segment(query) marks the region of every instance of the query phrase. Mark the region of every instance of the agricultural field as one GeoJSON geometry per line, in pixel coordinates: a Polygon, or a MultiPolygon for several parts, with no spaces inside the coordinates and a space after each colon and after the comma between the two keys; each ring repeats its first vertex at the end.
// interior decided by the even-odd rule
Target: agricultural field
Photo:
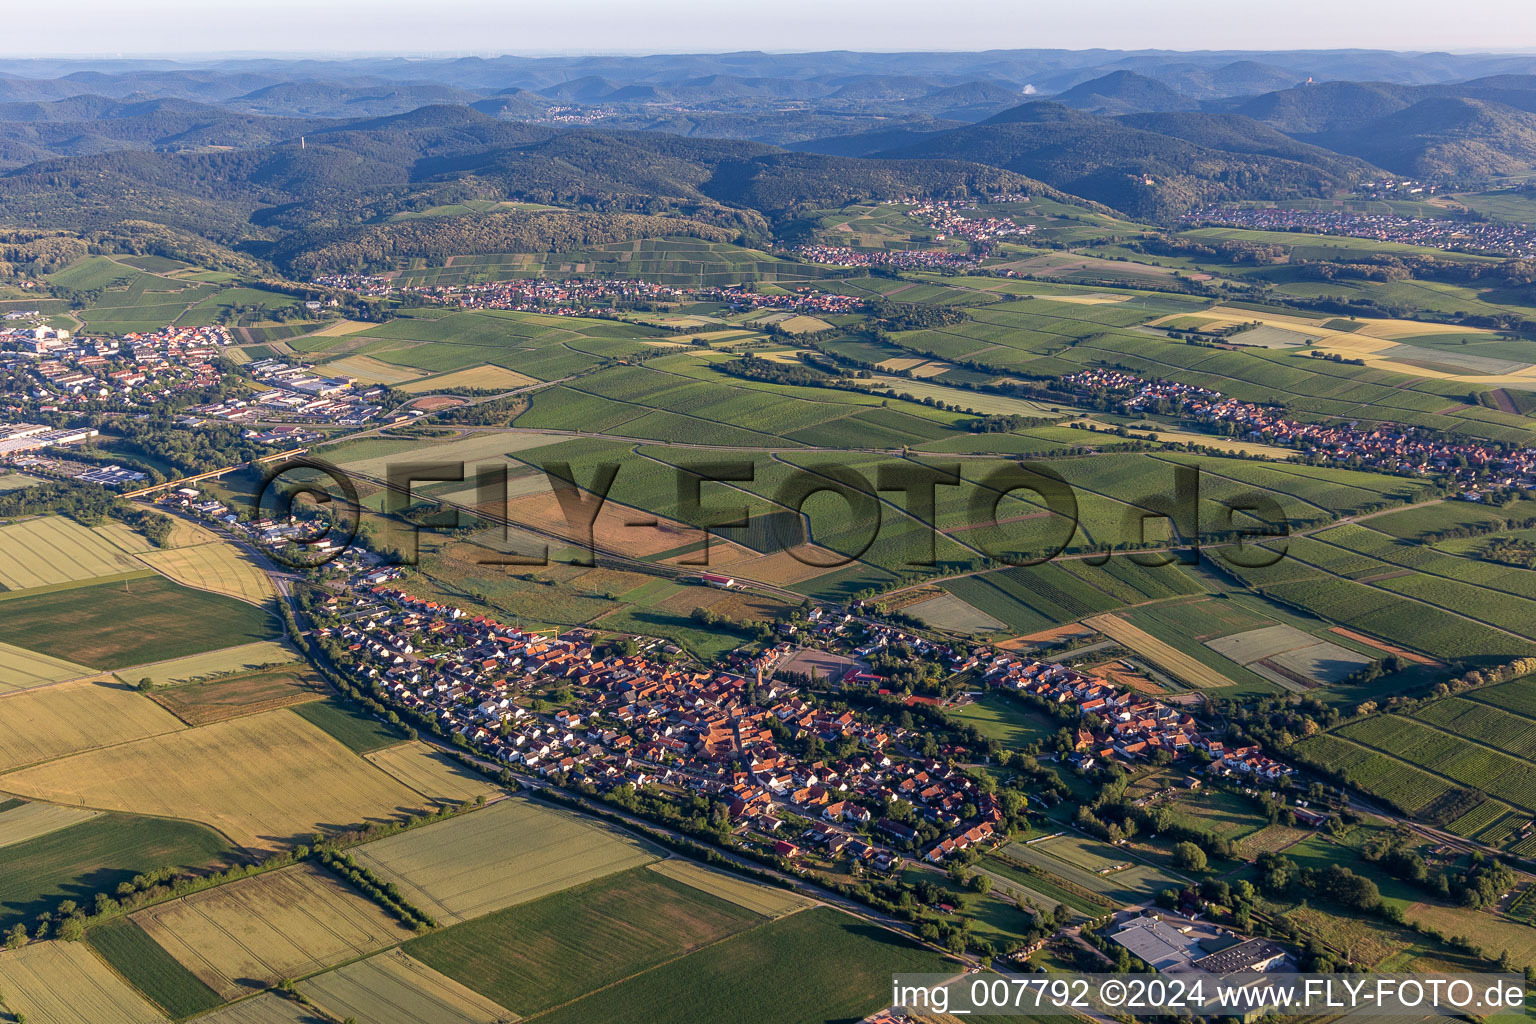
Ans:
{"type": "Polygon", "coordinates": [[[87,667],[8,644],[0,643],[0,694],[27,689],[78,678],[93,674],[93,670],[87,667]]]}
{"type": "Polygon", "coordinates": [[[11,592],[136,572],[146,568],[142,562],[93,530],[61,516],[44,516],[0,527],[0,585],[11,592]]]}
{"type": "Polygon", "coordinates": [[[396,948],[316,976],[299,983],[298,991],[335,1018],[367,1021],[371,1024],[511,1024],[516,1015],[396,948]]]}
{"type": "Polygon", "coordinates": [[[93,928],[88,933],[89,944],[111,967],[171,1016],[178,1019],[221,1005],[225,1000],[173,958],[134,922],[125,918],[115,918],[93,928]]]}
{"type": "Polygon", "coordinates": [[[438,804],[461,803],[480,797],[492,800],[499,790],[477,773],[457,763],[420,741],[411,741],[385,748],[366,755],[368,761],[428,800],[438,804]]]}
{"type": "Polygon", "coordinates": [[[7,800],[0,803],[0,848],[27,841],[91,819],[97,816],[98,812],[47,804],[7,800]]]}
{"type": "Polygon", "coordinates": [[[536,379],[501,366],[486,364],[449,373],[417,380],[399,389],[409,394],[427,393],[460,389],[492,391],[505,391],[537,383],[536,379]]]}
{"type": "Polygon", "coordinates": [[[790,891],[754,882],[742,877],[702,866],[694,861],[674,857],[648,865],[648,869],[766,917],[777,918],[814,905],[811,900],[790,891]]]}
{"type": "Polygon", "coordinates": [[[78,681],[24,691],[0,700],[0,773],[85,751],[177,731],[183,725],[157,705],[121,682],[98,679],[78,681]]]}
{"type": "Polygon", "coordinates": [[[1301,689],[1335,684],[1374,662],[1374,658],[1322,640],[1293,626],[1282,624],[1206,641],[1211,649],[1286,689],[1301,689]]]}
{"type": "Polygon", "coordinates": [[[1323,734],[1305,739],[1294,748],[1304,762],[1310,762],[1335,775],[1348,784],[1387,801],[1406,813],[1416,813],[1451,796],[1455,788],[1449,780],[1438,777],[1384,753],[1352,742],[1333,734],[1323,734]]]}
{"type": "Polygon", "coordinates": [[[170,867],[201,869],[225,861],[229,845],[210,830],[191,823],[115,814],[103,814],[5,847],[3,851],[4,872],[0,872],[0,927],[8,928],[19,921],[31,925],[38,913],[55,910],[63,900],[73,899],[82,904],[94,899],[96,892],[107,891],[143,872],[170,867]]]}
{"type": "Polygon", "coordinates": [[[910,944],[891,932],[828,908],[815,908],[756,928],[577,1000],[540,1017],[541,1024],[589,1024],[593,1021],[645,1020],[648,1024],[715,1024],[726,1020],[741,1024],[782,1024],[786,1021],[856,1020],[886,1005],[891,974],[901,972],[955,973],[958,967],[944,956],[910,944]]]}
{"type": "Polygon", "coordinates": [[[166,1024],[167,1019],[122,980],[83,943],[51,941],[31,944],[17,950],[0,951],[0,995],[13,1020],[24,1019],[46,1024],[166,1024]]]}
{"type": "Polygon", "coordinates": [[[331,699],[307,703],[293,709],[293,712],[320,729],[355,753],[365,754],[402,742],[404,733],[373,717],[367,712],[348,703],[331,699]]]}
{"type": "Polygon", "coordinates": [[[20,796],[88,808],[140,813],[197,821],[215,828],[238,846],[259,851],[329,829],[394,818],[400,812],[422,806],[420,796],[373,767],[290,710],[278,710],[120,744],[109,749],[81,753],[0,777],[0,788],[20,796]],[[249,772],[249,765],[261,765],[260,773],[249,772]]]}
{"type": "Polygon", "coordinates": [[[460,922],[561,891],[659,858],[648,847],[599,823],[520,797],[510,797],[479,810],[358,847],[352,851],[356,860],[384,879],[396,883],[409,901],[442,923],[460,922]]]}
{"type": "Polygon", "coordinates": [[[228,1001],[288,978],[313,973],[396,944],[412,936],[411,931],[330,873],[306,863],[267,872],[140,911],[129,919],[192,974],[228,1001]]]}
{"type": "Polygon", "coordinates": [[[205,682],[156,687],[149,697],[188,725],[199,726],[319,700],[327,690],[323,681],[303,666],[279,667],[216,677],[205,682]]]}
{"type": "Polygon", "coordinates": [[[146,565],[186,586],[227,596],[260,606],[276,596],[276,592],[267,574],[243,551],[228,543],[212,543],[144,553],[140,557],[146,565]]]}
{"type": "Polygon", "coordinates": [[[902,607],[902,613],[915,617],[931,627],[967,634],[991,633],[1004,629],[1005,623],[969,604],[954,594],[945,592],[902,607]]]}
{"type": "Polygon", "coordinates": [[[1497,960],[1506,950],[1517,969],[1536,966],[1536,928],[1510,920],[1489,912],[1417,902],[1406,908],[1405,917],[1410,923],[1430,926],[1447,935],[1467,937],[1488,959],[1497,960]]]}
{"type": "Polygon", "coordinates": [[[199,1024],[324,1024],[323,1019],[294,1000],[270,991],[230,1005],[197,1018],[199,1024]]]}
{"type": "Polygon", "coordinates": [[[298,660],[298,653],[283,643],[270,641],[227,648],[153,664],[135,666],[130,678],[123,681],[135,683],[146,677],[159,686],[209,681],[219,677],[250,672],[260,669],[290,664],[298,660]]]}
{"type": "Polygon", "coordinates": [[[1005,848],[1005,854],[1122,903],[1136,904],[1150,901],[1164,888],[1179,886],[1179,880],[1150,865],[1134,859],[1121,850],[1093,840],[1071,836],[1063,836],[1030,843],[1014,843],[1005,848]]]}
{"type": "Polygon", "coordinates": [[[1133,650],[1155,666],[1191,686],[1199,688],[1221,688],[1233,686],[1232,681],[1213,669],[1188,656],[1117,615],[1101,615],[1082,620],[1085,624],[1133,650]]]}
{"type": "Polygon", "coordinates": [[[765,922],[761,915],[650,870],[633,869],[512,907],[410,942],[405,950],[423,962],[523,1016],[544,1011],[765,922]]]}
{"type": "Polygon", "coordinates": [[[258,608],[230,598],[183,587],[157,576],[19,597],[4,602],[4,614],[0,616],[0,642],[24,647],[51,657],[76,661],[105,670],[172,659],[207,651],[273,639],[279,630],[275,615],[270,608],[258,608]]]}
{"type": "Polygon", "coordinates": [[[1400,715],[1378,715],[1346,724],[1335,731],[1335,735],[1422,769],[1449,781],[1489,795],[1508,804],[1536,813],[1536,770],[1527,758],[1504,751],[1475,733],[1454,732],[1400,715]]]}

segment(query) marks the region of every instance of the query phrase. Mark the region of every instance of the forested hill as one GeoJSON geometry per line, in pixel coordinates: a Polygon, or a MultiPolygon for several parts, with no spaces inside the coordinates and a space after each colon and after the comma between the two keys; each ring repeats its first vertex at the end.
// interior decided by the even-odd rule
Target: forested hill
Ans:
{"type": "MultiPolygon", "coordinates": [[[[1071,201],[1071,196],[1007,170],[958,160],[875,161],[789,152],[763,144],[729,140],[681,138],[660,133],[559,128],[500,120],[466,107],[427,107],[413,113],[341,124],[308,124],[305,136],[237,150],[182,152],[122,151],[41,161],[0,175],[0,221],[13,226],[99,231],[129,219],[164,224],[313,270],[339,251],[407,252],[414,242],[426,247],[421,253],[476,251],[444,239],[455,228],[410,226],[395,222],[402,215],[473,198],[548,204],[604,216],[623,214],[672,217],[671,233],[766,237],[772,220],[808,209],[904,195],[960,196],[1024,190],[1071,201]]],[[[557,239],[631,237],[640,220],[579,224],[508,215],[484,225],[464,219],[461,242],[495,246],[491,251],[557,239]]]]}
{"type": "MultiPolygon", "coordinates": [[[[857,138],[828,140],[827,149],[891,159],[968,159],[1038,179],[1064,191],[1147,219],[1168,219],[1206,202],[1331,194],[1376,171],[1369,164],[1290,139],[1276,131],[1246,118],[1195,113],[1102,117],[1050,102],[1034,102],[1006,111],[980,124],[939,132],[908,136],[884,149],[860,150],[857,138]]],[[[888,144],[890,137],[870,141],[888,144]]]]}

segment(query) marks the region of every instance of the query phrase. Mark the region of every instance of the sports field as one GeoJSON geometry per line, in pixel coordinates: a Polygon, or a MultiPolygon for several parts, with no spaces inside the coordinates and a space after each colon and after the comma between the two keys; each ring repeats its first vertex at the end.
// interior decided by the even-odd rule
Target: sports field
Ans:
{"type": "Polygon", "coordinates": [[[502,1024],[516,1020],[518,1016],[397,949],[335,969],[299,983],[299,992],[337,1019],[366,1021],[370,1024],[502,1024]]]}
{"type": "Polygon", "coordinates": [[[127,682],[134,683],[143,678],[148,678],[157,685],[168,685],[206,679],[231,673],[241,673],[264,667],[289,664],[298,659],[298,653],[280,642],[263,641],[208,652],[154,664],[135,666],[127,682]]]}
{"type": "Polygon", "coordinates": [[[3,776],[0,786],[16,795],[91,808],[133,812],[198,821],[216,828],[237,845],[260,851],[327,829],[392,818],[423,803],[420,796],[360,759],[326,734],[288,710],[277,710],[74,755],[3,776]]]}
{"type": "Polygon", "coordinates": [[[1083,623],[1133,650],[1157,667],[1190,685],[1200,688],[1219,688],[1233,685],[1231,680],[1114,614],[1105,614],[1082,619],[1083,623]]]}
{"type": "Polygon", "coordinates": [[[300,864],[251,877],[140,911],[130,918],[193,974],[226,999],[234,999],[285,978],[306,975],[398,943],[414,933],[331,874],[312,865],[300,864]]]}
{"type": "Polygon", "coordinates": [[[85,944],[50,941],[30,944],[18,950],[0,951],[0,996],[13,1021],[23,1019],[44,1024],[165,1024],[167,1019],[107,967],[85,944]]]}
{"type": "Polygon", "coordinates": [[[648,869],[767,917],[777,918],[814,905],[814,901],[787,890],[754,882],[742,877],[715,870],[686,859],[671,858],[648,865],[648,869]]]}
{"type": "Polygon", "coordinates": [[[205,651],[272,639],[277,632],[276,616],[268,609],[260,609],[241,601],[180,586],[158,575],[21,597],[5,601],[0,618],[0,642],[108,670],[139,664],[156,663],[205,651]]]}
{"type": "Polygon", "coordinates": [[[365,755],[367,760],[427,799],[439,803],[461,803],[482,796],[490,800],[499,790],[477,773],[453,761],[419,741],[410,741],[365,755]]]}
{"type": "MultiPolygon", "coordinates": [[[[25,691],[0,699],[0,773],[93,749],[175,731],[183,727],[181,722],[144,696],[114,680],[77,681],[25,691]]],[[[0,789],[7,784],[0,778],[0,789]]]]}
{"type": "Polygon", "coordinates": [[[92,530],[61,516],[44,516],[0,528],[0,586],[13,591],[123,574],[144,568],[138,560],[92,530]]]}
{"type": "Polygon", "coordinates": [[[22,690],[92,674],[93,670],[87,667],[0,642],[0,694],[10,691],[22,690]]]}
{"type": "Polygon", "coordinates": [[[144,553],[140,557],[148,566],[189,587],[224,595],[259,605],[276,595],[268,576],[244,552],[229,544],[213,543],[144,553]]]}
{"type": "Polygon", "coordinates": [[[42,803],[23,803],[0,812],[0,848],[28,841],[88,820],[96,816],[97,812],[42,803]]]}
{"type": "Polygon", "coordinates": [[[656,854],[635,840],[593,821],[519,797],[510,797],[484,809],[358,847],[351,851],[359,863],[400,886],[407,900],[442,923],[462,921],[557,892],[579,884],[658,859],[656,854]]]}
{"type": "Polygon", "coordinates": [[[633,869],[488,915],[408,943],[407,952],[498,1003],[526,1016],[561,1004],[764,922],[763,916],[652,871],[633,869]]]}

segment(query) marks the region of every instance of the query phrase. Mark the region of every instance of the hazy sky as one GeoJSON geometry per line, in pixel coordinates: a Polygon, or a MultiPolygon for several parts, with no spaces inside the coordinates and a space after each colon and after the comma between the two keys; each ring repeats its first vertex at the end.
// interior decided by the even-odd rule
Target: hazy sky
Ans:
{"type": "Polygon", "coordinates": [[[10,0],[0,4],[0,52],[8,55],[356,52],[465,53],[715,52],[737,50],[970,50],[1045,47],[1207,49],[1361,48],[1417,50],[1536,50],[1536,19],[1531,0],[1003,0],[553,0],[258,0],[234,4],[215,0],[10,0]]]}

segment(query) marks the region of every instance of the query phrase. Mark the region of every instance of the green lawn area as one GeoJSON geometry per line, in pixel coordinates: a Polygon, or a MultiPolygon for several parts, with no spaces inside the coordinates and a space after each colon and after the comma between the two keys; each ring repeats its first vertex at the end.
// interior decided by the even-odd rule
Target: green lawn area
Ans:
{"type": "Polygon", "coordinates": [[[1221,837],[1235,840],[1255,832],[1269,824],[1267,818],[1260,814],[1255,804],[1241,795],[1219,790],[1198,794],[1182,795],[1170,808],[1176,822],[1198,829],[1212,832],[1221,837]]]}
{"type": "Polygon", "coordinates": [[[946,712],[950,717],[974,726],[985,736],[1016,750],[1034,741],[1050,739],[1062,725],[1041,712],[1026,707],[1019,701],[1005,694],[988,692],[972,704],[946,712]]]}

